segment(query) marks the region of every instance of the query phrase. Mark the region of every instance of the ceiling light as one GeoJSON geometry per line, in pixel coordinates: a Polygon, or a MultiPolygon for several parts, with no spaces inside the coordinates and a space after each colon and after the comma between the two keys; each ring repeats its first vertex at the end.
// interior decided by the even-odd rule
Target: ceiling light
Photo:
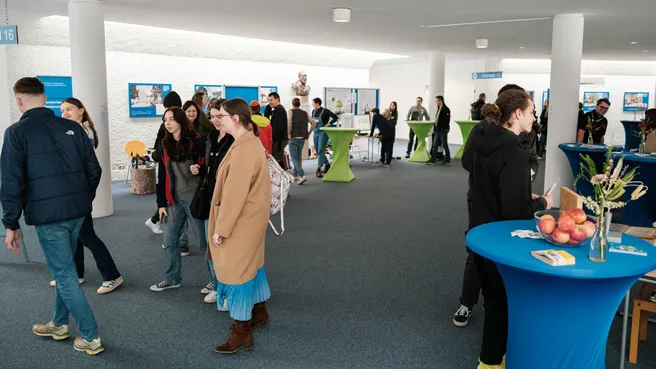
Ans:
{"type": "Polygon", "coordinates": [[[649,50],[642,50],[643,53],[645,53],[649,52],[649,50]]]}
{"type": "Polygon", "coordinates": [[[351,18],[351,9],[349,8],[333,8],[333,20],[334,22],[343,23],[350,22],[351,18]]]}
{"type": "Polygon", "coordinates": [[[634,41],[629,43],[632,45],[636,45],[638,43],[634,41]]]}
{"type": "Polygon", "coordinates": [[[476,42],[476,47],[482,49],[489,47],[488,46],[488,39],[477,39],[476,42]]]}
{"type": "Polygon", "coordinates": [[[525,47],[524,46],[520,46],[520,49],[525,49],[525,47]]]}

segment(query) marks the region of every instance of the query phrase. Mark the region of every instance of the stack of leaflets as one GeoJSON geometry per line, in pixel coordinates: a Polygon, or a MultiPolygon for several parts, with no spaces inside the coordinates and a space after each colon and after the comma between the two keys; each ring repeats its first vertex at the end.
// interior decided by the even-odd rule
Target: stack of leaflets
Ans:
{"type": "Polygon", "coordinates": [[[575,265],[575,257],[567,252],[563,250],[540,250],[531,252],[532,256],[544,262],[553,266],[558,266],[575,265]]]}
{"type": "Polygon", "coordinates": [[[647,254],[644,250],[638,249],[632,246],[618,245],[610,245],[609,248],[609,252],[621,253],[630,254],[634,255],[647,256],[647,254]]]}

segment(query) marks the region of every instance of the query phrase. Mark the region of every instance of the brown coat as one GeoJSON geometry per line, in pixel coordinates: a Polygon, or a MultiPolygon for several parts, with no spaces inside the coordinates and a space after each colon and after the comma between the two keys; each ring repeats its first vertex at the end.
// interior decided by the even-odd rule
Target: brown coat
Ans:
{"type": "Polygon", "coordinates": [[[225,284],[237,285],[250,281],[255,277],[257,272],[264,264],[265,236],[270,214],[270,192],[271,184],[267,160],[262,145],[257,137],[250,130],[235,141],[223,160],[217,172],[216,184],[213,195],[209,219],[208,239],[209,243],[207,258],[213,260],[217,280],[225,284]],[[212,242],[215,233],[223,237],[222,245],[218,247],[212,242]]]}

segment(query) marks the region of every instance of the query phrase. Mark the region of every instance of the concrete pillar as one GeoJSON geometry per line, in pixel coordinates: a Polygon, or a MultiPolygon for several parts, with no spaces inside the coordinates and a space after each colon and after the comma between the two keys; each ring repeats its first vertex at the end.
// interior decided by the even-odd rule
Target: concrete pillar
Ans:
{"type": "MultiPolygon", "coordinates": [[[[431,51],[429,54],[429,93],[428,100],[424,105],[428,109],[431,119],[434,119],[437,112],[436,95],[445,95],[445,53],[441,51],[431,51]]],[[[429,151],[432,147],[432,138],[430,134],[428,137],[428,145],[429,151]]],[[[448,101],[448,96],[445,96],[445,101],[448,101]]]]}
{"type": "MultiPolygon", "coordinates": [[[[573,188],[573,175],[566,156],[557,146],[561,143],[574,142],[576,138],[577,113],[579,97],[579,87],[581,72],[582,51],[584,27],[584,18],[582,14],[565,14],[556,16],[553,22],[550,93],[549,127],[546,159],[545,180],[545,192],[551,186],[556,179],[560,179],[559,185],[573,188]]],[[[553,191],[554,206],[558,206],[560,199],[560,191],[553,191]]]]}
{"type": "Polygon", "coordinates": [[[68,8],[70,35],[71,65],[74,96],[83,102],[93,120],[98,134],[99,144],[96,154],[103,171],[101,180],[93,205],[93,218],[113,215],[113,207],[111,181],[110,146],[109,134],[106,59],[105,44],[104,14],[101,1],[97,0],[69,0],[68,8]]]}

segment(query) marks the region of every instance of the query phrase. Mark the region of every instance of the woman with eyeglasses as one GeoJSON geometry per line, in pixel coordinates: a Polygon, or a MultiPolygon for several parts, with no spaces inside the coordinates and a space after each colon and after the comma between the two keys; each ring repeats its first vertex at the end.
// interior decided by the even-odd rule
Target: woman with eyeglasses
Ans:
{"type": "MultiPolygon", "coordinates": [[[[93,227],[93,220],[90,213],[85,218],[79,233],[78,242],[74,258],[80,284],[84,282],[84,275],[85,271],[84,260],[84,246],[91,250],[99,270],[103,278],[103,282],[101,286],[97,291],[98,294],[106,294],[112,292],[123,283],[123,278],[118,270],[110,253],[103,241],[97,235],[93,227]]],[[[93,121],[85,107],[81,101],[75,98],[67,98],[62,102],[61,107],[62,117],[79,123],[86,131],[96,150],[99,143],[97,133],[95,129],[93,121]]],[[[53,279],[49,285],[56,288],[56,283],[53,279]]]]}

